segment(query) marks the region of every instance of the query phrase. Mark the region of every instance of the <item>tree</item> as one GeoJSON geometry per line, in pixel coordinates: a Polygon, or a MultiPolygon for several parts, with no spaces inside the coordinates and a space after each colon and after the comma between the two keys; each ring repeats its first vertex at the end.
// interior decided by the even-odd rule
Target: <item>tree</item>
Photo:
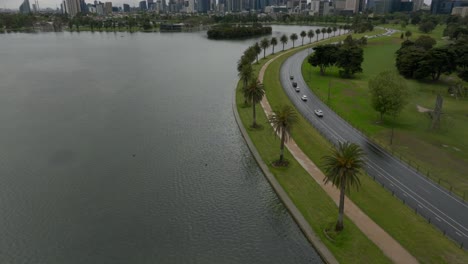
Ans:
{"type": "Polygon", "coordinates": [[[328,27],[327,30],[327,38],[329,38],[332,31],[333,31],[331,27],[328,27]]]}
{"type": "Polygon", "coordinates": [[[290,35],[290,38],[293,43],[293,47],[294,49],[294,44],[295,42],[298,38],[297,34],[295,33],[294,33],[290,35]]]}
{"type": "Polygon", "coordinates": [[[337,28],[335,25],[332,29],[334,34],[334,38],[336,35],[337,28]]]}
{"type": "Polygon", "coordinates": [[[272,54],[274,54],[274,49],[277,44],[278,44],[277,39],[276,37],[272,37],[270,44],[271,44],[272,48],[272,54]]]}
{"type": "Polygon", "coordinates": [[[339,53],[337,57],[336,65],[343,69],[339,71],[340,76],[344,78],[351,78],[355,73],[362,72],[361,65],[364,59],[363,54],[363,49],[356,45],[342,45],[339,50],[339,53]]]}
{"type": "Polygon", "coordinates": [[[256,61],[258,64],[258,56],[261,52],[261,48],[259,44],[257,43],[259,42],[256,42],[253,47],[254,52],[255,51],[256,57],[256,61]]]}
{"type": "Polygon", "coordinates": [[[339,28],[339,35],[341,35],[341,30],[343,29],[343,25],[341,25],[337,28],[339,28]]]}
{"type": "Polygon", "coordinates": [[[283,34],[280,39],[281,42],[283,46],[283,52],[284,50],[285,43],[286,45],[288,41],[288,37],[284,34],[283,34]]]}
{"type": "Polygon", "coordinates": [[[301,44],[303,47],[304,38],[305,36],[306,38],[307,34],[305,31],[301,31],[300,35],[302,39],[302,44],[301,44]]]}
{"type": "Polygon", "coordinates": [[[264,59],[266,55],[266,50],[270,45],[270,43],[268,39],[267,38],[263,38],[260,43],[260,45],[264,52],[264,59]]]}
{"type": "Polygon", "coordinates": [[[456,60],[454,52],[446,46],[444,47],[439,47],[429,50],[421,61],[419,61],[417,71],[416,69],[414,78],[424,78],[431,75],[432,80],[437,81],[442,73],[450,73],[456,69],[456,65],[455,62],[456,60]]]}
{"type": "Polygon", "coordinates": [[[408,30],[408,31],[405,32],[405,35],[407,39],[408,40],[410,39],[408,38],[412,36],[412,32],[408,30]]]}
{"type": "Polygon", "coordinates": [[[426,35],[422,35],[422,36],[415,40],[414,45],[418,47],[420,47],[426,50],[426,51],[431,49],[436,43],[436,40],[431,37],[426,35]]]}
{"type": "Polygon", "coordinates": [[[320,35],[321,31],[320,29],[316,29],[315,31],[316,35],[316,39],[317,37],[316,41],[318,41],[319,33],[320,35]]]}
{"type": "Polygon", "coordinates": [[[421,23],[419,27],[419,30],[423,32],[424,33],[429,33],[434,30],[436,25],[434,23],[430,21],[426,21],[426,22],[421,23]]]}
{"type": "Polygon", "coordinates": [[[253,120],[252,127],[255,128],[257,127],[256,118],[256,104],[260,102],[264,96],[265,92],[263,85],[257,80],[258,81],[253,80],[250,85],[248,85],[246,89],[243,90],[244,94],[244,98],[248,101],[252,102],[253,114],[253,120]]]}
{"type": "Polygon", "coordinates": [[[276,165],[285,166],[284,159],[284,147],[285,143],[290,136],[290,133],[293,126],[298,120],[298,116],[293,107],[287,105],[282,107],[280,111],[273,111],[273,114],[269,115],[268,120],[273,127],[276,135],[280,134],[280,142],[281,140],[280,149],[280,157],[276,165]]]}
{"type": "Polygon", "coordinates": [[[321,68],[320,69],[320,74],[323,75],[325,74],[325,69],[335,64],[337,60],[338,47],[335,45],[331,44],[327,44],[325,45],[320,45],[313,48],[314,52],[309,58],[308,61],[312,66],[321,68]]]}
{"type": "Polygon", "coordinates": [[[419,66],[419,62],[423,60],[426,54],[426,52],[423,48],[414,46],[412,42],[406,41],[402,43],[402,47],[397,51],[396,66],[400,74],[407,78],[413,78],[415,73],[419,66]],[[409,45],[404,46],[405,42],[409,45]]]}
{"type": "Polygon", "coordinates": [[[321,31],[322,35],[322,39],[325,39],[324,35],[327,31],[327,29],[326,28],[322,28],[321,31]]]}
{"type": "Polygon", "coordinates": [[[309,30],[307,33],[307,35],[309,39],[309,43],[311,43],[311,39],[314,37],[314,33],[313,30],[309,30]]]}
{"type": "MultiPolygon", "coordinates": [[[[251,64],[250,63],[242,65],[238,74],[238,75],[240,79],[243,83],[243,90],[244,92],[247,88],[250,81],[254,76],[253,73],[253,69],[251,64]]],[[[248,98],[245,98],[245,103],[249,102],[248,101],[248,98]]]]}
{"type": "Polygon", "coordinates": [[[336,148],[332,148],[331,154],[323,157],[325,172],[325,176],[324,180],[325,184],[331,182],[332,185],[340,189],[339,212],[338,219],[335,228],[336,231],[340,231],[344,228],[343,224],[344,204],[345,192],[350,190],[352,186],[356,186],[357,191],[360,185],[360,181],[358,176],[362,171],[365,165],[364,158],[364,152],[359,146],[353,143],[346,142],[342,143],[340,142],[336,148]]]}
{"type": "Polygon", "coordinates": [[[371,105],[376,111],[380,113],[380,120],[383,121],[383,115],[388,114],[394,117],[398,115],[407,103],[408,88],[407,88],[405,80],[396,73],[397,72],[390,71],[385,71],[380,73],[369,81],[369,88],[371,95],[371,105]]]}

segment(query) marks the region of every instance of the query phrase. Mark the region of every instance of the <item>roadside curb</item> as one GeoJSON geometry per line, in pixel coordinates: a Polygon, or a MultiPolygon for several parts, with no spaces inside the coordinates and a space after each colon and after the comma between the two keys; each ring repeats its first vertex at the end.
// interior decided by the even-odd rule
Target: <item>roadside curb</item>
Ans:
{"type": "Polygon", "coordinates": [[[235,119],[241,133],[249,149],[263,173],[281,201],[286,207],[298,225],[305,236],[316,250],[322,260],[326,263],[332,264],[339,263],[333,255],[316,234],[291,200],[288,195],[276,179],[273,174],[269,171],[268,167],[264,162],[250,138],[244,126],[243,125],[237,110],[236,97],[237,87],[234,91],[233,101],[232,106],[235,119]]]}

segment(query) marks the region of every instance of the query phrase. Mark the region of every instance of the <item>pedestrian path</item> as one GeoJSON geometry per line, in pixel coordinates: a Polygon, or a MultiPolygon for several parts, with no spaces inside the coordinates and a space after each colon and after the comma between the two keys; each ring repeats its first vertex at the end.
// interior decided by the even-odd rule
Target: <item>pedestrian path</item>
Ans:
{"type": "MultiPolygon", "coordinates": [[[[345,196],[345,213],[350,220],[372,241],[381,249],[383,253],[395,263],[410,264],[419,262],[415,258],[384,230],[371,219],[356,205],[345,196]]],[[[339,202],[339,190],[330,184],[325,185],[323,181],[325,176],[320,170],[307,156],[299,147],[291,136],[286,145],[286,146],[292,155],[311,176],[325,191],[333,200],[338,206],[339,202]]],[[[272,109],[265,95],[260,103],[266,115],[272,114],[272,109]]],[[[269,64],[279,57],[278,55],[267,62],[261,69],[259,73],[258,80],[263,83],[264,74],[269,64]]]]}

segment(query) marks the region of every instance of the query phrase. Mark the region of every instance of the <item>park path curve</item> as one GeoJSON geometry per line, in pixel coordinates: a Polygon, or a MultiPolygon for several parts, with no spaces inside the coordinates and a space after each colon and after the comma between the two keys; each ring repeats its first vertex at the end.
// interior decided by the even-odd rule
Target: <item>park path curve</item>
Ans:
{"type": "MultiPolygon", "coordinates": [[[[415,257],[413,256],[392,237],[384,230],[379,226],[356,205],[347,197],[345,197],[345,213],[352,222],[374,243],[380,248],[385,255],[395,263],[409,264],[418,263],[415,257]]],[[[292,137],[287,141],[286,145],[288,149],[294,157],[311,176],[325,191],[333,200],[338,206],[339,202],[339,190],[334,187],[330,184],[325,185],[323,181],[325,176],[321,171],[307,156],[299,147],[292,137]]],[[[270,63],[283,55],[279,55],[271,59],[266,63],[264,64],[259,73],[258,80],[263,84],[264,74],[270,63]]],[[[272,109],[265,95],[260,103],[266,115],[272,114],[272,109]]]]}

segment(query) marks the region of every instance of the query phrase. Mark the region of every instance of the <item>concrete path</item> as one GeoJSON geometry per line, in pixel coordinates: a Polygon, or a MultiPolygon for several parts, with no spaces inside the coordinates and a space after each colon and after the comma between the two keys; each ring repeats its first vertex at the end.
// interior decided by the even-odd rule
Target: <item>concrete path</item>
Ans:
{"type": "MultiPolygon", "coordinates": [[[[410,264],[419,262],[415,258],[394,239],[363,212],[361,211],[359,207],[346,197],[345,200],[345,213],[352,222],[372,241],[381,249],[383,253],[395,263],[410,264]]],[[[288,149],[294,157],[311,176],[325,191],[334,201],[338,206],[339,202],[339,190],[330,184],[324,185],[323,180],[325,176],[320,170],[297,145],[292,137],[290,138],[286,144],[288,149]]],[[[261,105],[267,116],[271,114],[272,110],[266,97],[264,95],[261,105]]],[[[278,56],[268,61],[261,69],[259,73],[258,80],[263,83],[264,73],[270,63],[280,56],[278,56]]]]}

